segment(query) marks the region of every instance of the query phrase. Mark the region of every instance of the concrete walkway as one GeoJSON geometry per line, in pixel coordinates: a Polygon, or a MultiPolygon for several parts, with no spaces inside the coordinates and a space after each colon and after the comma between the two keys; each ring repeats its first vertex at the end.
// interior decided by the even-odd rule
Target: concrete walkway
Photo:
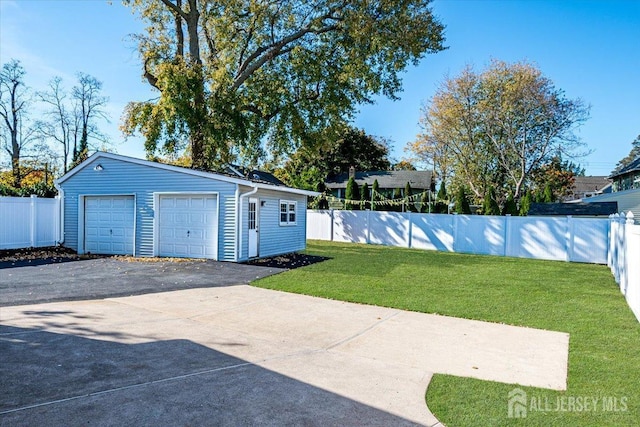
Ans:
{"type": "Polygon", "coordinates": [[[563,390],[567,388],[568,334],[327,300],[240,285],[236,286],[186,290],[101,300],[66,302],[0,308],[0,390],[0,425],[80,424],[103,425],[204,425],[438,425],[438,421],[425,406],[425,393],[432,373],[444,373],[501,382],[563,390]]]}

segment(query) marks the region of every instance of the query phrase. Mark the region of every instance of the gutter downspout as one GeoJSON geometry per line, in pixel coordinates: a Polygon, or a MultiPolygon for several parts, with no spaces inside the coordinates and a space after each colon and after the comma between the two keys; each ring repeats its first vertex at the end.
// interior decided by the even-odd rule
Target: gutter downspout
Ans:
{"type": "MultiPolygon", "coordinates": [[[[248,196],[256,194],[258,190],[258,186],[256,184],[251,191],[244,193],[240,194],[237,200],[238,206],[236,212],[237,212],[236,223],[238,227],[239,236],[236,242],[236,251],[235,258],[236,262],[239,262],[241,257],[242,244],[243,232],[243,227],[241,223],[242,219],[242,200],[248,196]]],[[[236,194],[239,194],[239,184],[237,184],[236,190],[236,194]]]]}
{"type": "Polygon", "coordinates": [[[65,199],[64,194],[64,190],[59,186],[57,182],[54,181],[54,187],[58,190],[59,206],[59,227],[57,239],[57,245],[62,245],[65,239],[64,226],[64,211],[65,213],[64,204],[65,199]]]}

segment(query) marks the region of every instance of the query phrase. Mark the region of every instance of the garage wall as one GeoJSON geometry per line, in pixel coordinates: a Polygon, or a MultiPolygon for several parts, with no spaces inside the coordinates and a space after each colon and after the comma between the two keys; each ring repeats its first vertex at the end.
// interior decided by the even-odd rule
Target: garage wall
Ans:
{"type": "Polygon", "coordinates": [[[235,184],[205,178],[128,162],[120,160],[101,157],[92,160],[91,163],[61,184],[64,193],[65,217],[64,232],[65,246],[78,250],[78,201],[80,195],[121,194],[136,194],[136,256],[153,256],[153,220],[154,216],[153,203],[153,192],[182,192],[186,190],[196,192],[217,192],[219,209],[218,240],[218,255],[220,260],[234,261],[233,247],[235,243],[235,184]],[[101,172],[93,169],[98,163],[102,166],[101,172]]]}
{"type": "MultiPolygon", "coordinates": [[[[306,246],[306,206],[307,200],[306,196],[268,190],[259,190],[256,195],[250,196],[259,198],[260,202],[264,202],[264,206],[259,207],[259,256],[264,257],[304,250],[306,246]],[[279,200],[297,201],[297,226],[280,226],[279,221],[279,200]]],[[[241,259],[247,259],[248,251],[248,197],[243,199],[242,216],[243,238],[241,259]]],[[[241,191],[245,192],[250,189],[241,187],[241,191]]]]}

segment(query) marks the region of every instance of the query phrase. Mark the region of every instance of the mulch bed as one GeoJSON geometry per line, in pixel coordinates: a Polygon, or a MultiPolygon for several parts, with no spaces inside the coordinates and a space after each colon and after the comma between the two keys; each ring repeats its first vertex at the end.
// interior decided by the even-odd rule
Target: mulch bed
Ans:
{"type": "Polygon", "coordinates": [[[286,254],[268,258],[264,258],[248,261],[246,264],[272,268],[293,269],[321,262],[330,259],[326,257],[296,253],[286,254]]]}
{"type": "MultiPolygon", "coordinates": [[[[74,250],[63,247],[43,247],[41,248],[30,248],[7,250],[0,250],[0,267],[38,265],[79,260],[102,258],[109,257],[108,255],[90,255],[92,254],[78,255],[74,250]]],[[[330,258],[318,256],[295,253],[282,255],[268,258],[263,258],[249,261],[245,264],[272,268],[291,269],[302,267],[324,261],[330,258]]],[[[125,261],[176,261],[175,259],[165,258],[159,258],[147,259],[127,257],[113,257],[125,261]]],[[[189,261],[205,261],[203,260],[189,260],[179,259],[180,262],[189,261]]]]}
{"type": "Polygon", "coordinates": [[[39,265],[62,262],[100,258],[106,257],[101,255],[78,255],[74,250],[67,248],[59,246],[55,247],[27,248],[17,249],[10,249],[0,250],[0,267],[9,267],[35,265],[39,265]]]}

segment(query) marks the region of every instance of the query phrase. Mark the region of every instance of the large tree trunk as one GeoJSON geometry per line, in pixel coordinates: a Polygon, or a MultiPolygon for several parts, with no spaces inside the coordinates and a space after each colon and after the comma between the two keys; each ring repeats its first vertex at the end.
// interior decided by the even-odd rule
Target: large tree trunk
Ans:
{"type": "Polygon", "coordinates": [[[12,134],[12,147],[11,160],[12,168],[13,188],[21,188],[21,180],[22,180],[20,168],[20,148],[17,141],[17,135],[12,134]]]}

